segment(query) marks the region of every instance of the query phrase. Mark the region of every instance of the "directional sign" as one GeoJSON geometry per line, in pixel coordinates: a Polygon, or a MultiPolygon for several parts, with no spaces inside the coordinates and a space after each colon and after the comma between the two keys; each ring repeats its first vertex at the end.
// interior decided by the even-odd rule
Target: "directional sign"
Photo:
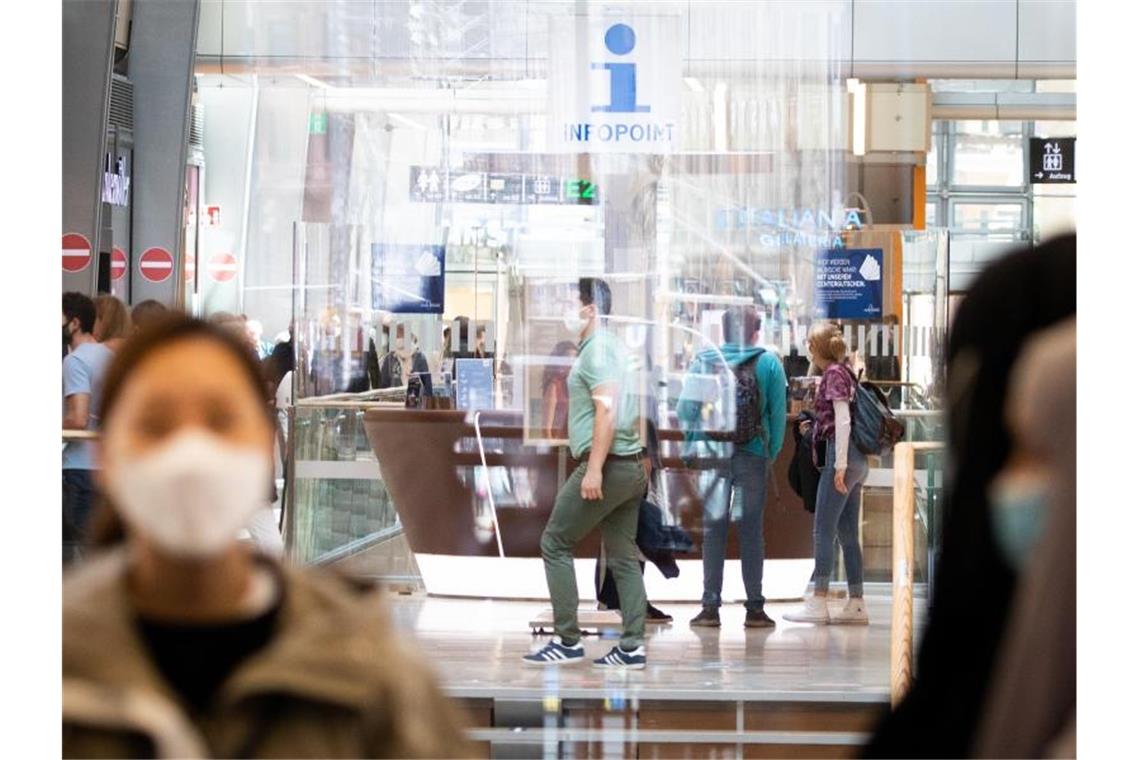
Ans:
{"type": "Polygon", "coordinates": [[[236,257],[232,254],[228,253],[220,253],[212,256],[209,260],[207,268],[208,274],[215,282],[222,283],[229,282],[235,278],[238,270],[236,257]]]}
{"type": "Polygon", "coordinates": [[[62,236],[62,267],[64,272],[75,273],[85,270],[90,263],[92,258],[92,246],[86,237],[77,233],[67,233],[62,236]]]}
{"type": "Polygon", "coordinates": [[[128,262],[125,252],[119,247],[115,246],[112,250],[111,257],[111,270],[110,277],[112,281],[119,281],[125,276],[128,266],[128,262]]]}
{"type": "Polygon", "coordinates": [[[153,247],[145,250],[139,260],[139,271],[143,278],[152,283],[162,283],[172,276],[174,267],[173,258],[169,251],[161,247],[153,247]]]}
{"type": "Polygon", "coordinates": [[[1075,183],[1075,138],[1030,138],[1030,181],[1034,184],[1075,183]]]}
{"type": "Polygon", "coordinates": [[[576,199],[579,205],[594,205],[596,202],[596,186],[593,182],[586,180],[577,179],[573,180],[568,180],[566,184],[566,195],[567,199],[576,199]]]}

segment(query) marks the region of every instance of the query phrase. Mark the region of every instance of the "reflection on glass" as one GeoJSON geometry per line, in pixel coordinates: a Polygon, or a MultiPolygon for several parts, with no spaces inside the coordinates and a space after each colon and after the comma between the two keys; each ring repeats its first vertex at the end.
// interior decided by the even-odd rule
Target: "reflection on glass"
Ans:
{"type": "Polygon", "coordinates": [[[1020,187],[1024,182],[1024,150],[1021,122],[983,121],[960,121],[955,123],[952,139],[953,185],[965,187],[998,186],[1020,187]]]}

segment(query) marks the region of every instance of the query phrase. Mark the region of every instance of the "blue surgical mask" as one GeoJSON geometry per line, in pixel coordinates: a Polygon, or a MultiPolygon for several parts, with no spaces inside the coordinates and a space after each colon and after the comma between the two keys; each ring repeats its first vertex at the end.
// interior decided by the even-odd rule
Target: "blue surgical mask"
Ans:
{"type": "Polygon", "coordinates": [[[1048,496],[1050,487],[1043,476],[1024,474],[1000,475],[991,485],[989,491],[991,524],[1000,550],[1010,566],[1019,571],[1023,569],[1044,528],[1049,508],[1048,496]]]}

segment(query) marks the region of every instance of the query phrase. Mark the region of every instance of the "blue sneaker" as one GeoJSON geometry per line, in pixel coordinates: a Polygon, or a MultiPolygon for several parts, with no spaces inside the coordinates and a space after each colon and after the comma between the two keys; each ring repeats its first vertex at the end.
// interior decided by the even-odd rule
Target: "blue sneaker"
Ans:
{"type": "Polygon", "coordinates": [[[584,648],[580,640],[575,646],[566,646],[557,639],[553,638],[542,649],[527,655],[522,658],[525,665],[536,666],[544,666],[551,665],[558,666],[571,664],[584,661],[585,655],[584,648]]]}
{"type": "Polygon", "coordinates": [[[636,670],[644,669],[646,664],[646,655],[644,645],[627,652],[619,646],[615,646],[608,654],[601,658],[594,660],[594,667],[606,669],[621,670],[631,669],[636,670]]]}

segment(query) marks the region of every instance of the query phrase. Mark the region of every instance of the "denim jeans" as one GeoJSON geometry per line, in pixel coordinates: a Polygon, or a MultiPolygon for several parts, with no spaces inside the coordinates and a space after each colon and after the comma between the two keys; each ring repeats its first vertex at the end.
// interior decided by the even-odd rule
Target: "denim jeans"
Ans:
{"type": "Polygon", "coordinates": [[[62,540],[63,560],[65,564],[79,558],[86,534],[87,524],[94,499],[93,472],[89,470],[77,469],[63,469],[62,474],[62,540]]]}
{"type": "Polygon", "coordinates": [[[834,548],[837,535],[842,548],[850,597],[859,598],[863,597],[863,564],[859,536],[859,527],[862,487],[869,469],[865,455],[850,441],[848,447],[848,463],[845,480],[848,490],[846,495],[839,493],[834,485],[836,452],[834,440],[828,440],[825,467],[821,469],[814,522],[814,552],[815,560],[814,583],[815,591],[821,594],[827,592],[835,561],[834,548]]]}
{"type": "Polygon", "coordinates": [[[703,606],[720,607],[729,521],[733,511],[730,505],[734,499],[739,507],[740,518],[738,533],[747,611],[763,610],[765,601],[762,591],[764,552],[763,517],[766,494],[768,459],[739,449],[732,454],[726,471],[715,472],[716,481],[704,501],[703,520],[703,544],[702,553],[704,576],[703,606]]]}

